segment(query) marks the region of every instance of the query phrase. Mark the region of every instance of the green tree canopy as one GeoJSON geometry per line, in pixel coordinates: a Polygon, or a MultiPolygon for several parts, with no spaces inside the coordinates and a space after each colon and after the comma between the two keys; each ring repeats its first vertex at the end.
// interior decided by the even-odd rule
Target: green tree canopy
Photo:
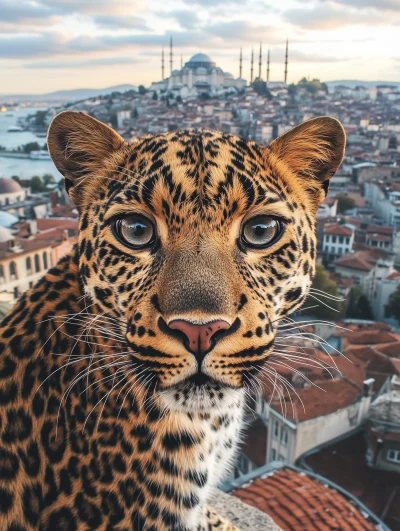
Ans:
{"type": "Polygon", "coordinates": [[[43,127],[47,125],[46,122],[47,110],[40,110],[36,112],[35,118],[35,122],[36,126],[41,127],[43,127]]]}
{"type": "Polygon", "coordinates": [[[343,317],[344,311],[344,302],[332,300],[330,298],[324,297],[323,293],[327,294],[330,297],[338,297],[338,292],[336,283],[330,278],[328,271],[321,265],[317,264],[316,269],[316,273],[312,285],[312,291],[303,305],[307,313],[314,316],[319,319],[335,321],[339,320],[343,317]]]}
{"type": "Polygon", "coordinates": [[[10,178],[22,186],[22,183],[20,177],[16,175],[14,175],[10,178]]]}
{"type": "Polygon", "coordinates": [[[389,297],[388,303],[385,307],[385,317],[393,317],[398,321],[400,322],[400,284],[396,289],[389,297]]]}
{"type": "Polygon", "coordinates": [[[139,94],[142,95],[146,94],[146,89],[143,85],[139,85],[138,90],[139,94]]]}
{"type": "Polygon", "coordinates": [[[43,177],[43,182],[46,187],[49,185],[52,185],[56,183],[54,176],[51,174],[44,174],[43,177]]]}
{"type": "Polygon", "coordinates": [[[37,142],[29,142],[23,146],[23,150],[25,153],[29,153],[32,151],[41,150],[41,147],[39,143],[37,142]]]}
{"type": "Polygon", "coordinates": [[[269,99],[273,98],[267,86],[267,83],[262,80],[263,79],[258,78],[257,77],[253,83],[252,82],[252,87],[255,92],[261,96],[267,97],[269,99]]]}
{"type": "Polygon", "coordinates": [[[33,176],[30,180],[30,184],[31,192],[33,193],[37,193],[42,192],[46,190],[46,188],[39,176],[33,176]]]}
{"type": "Polygon", "coordinates": [[[338,197],[338,212],[340,213],[344,213],[348,210],[352,210],[355,206],[355,202],[351,197],[344,195],[338,197]]]}
{"type": "Polygon", "coordinates": [[[353,287],[350,292],[349,300],[347,309],[346,313],[346,317],[355,319],[368,320],[373,320],[374,318],[373,313],[370,302],[366,296],[363,292],[361,288],[357,287],[353,287]]]}
{"type": "Polygon", "coordinates": [[[158,96],[156,91],[154,91],[152,97],[152,99],[156,101],[157,99],[158,101],[158,96]]]}

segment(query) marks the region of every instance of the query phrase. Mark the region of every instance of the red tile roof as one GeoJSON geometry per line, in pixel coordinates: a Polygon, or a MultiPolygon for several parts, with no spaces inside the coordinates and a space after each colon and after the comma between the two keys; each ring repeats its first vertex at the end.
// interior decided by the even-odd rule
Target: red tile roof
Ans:
{"type": "Polygon", "coordinates": [[[324,227],[324,233],[326,234],[339,235],[346,236],[350,236],[354,233],[353,232],[350,228],[334,223],[332,224],[326,224],[324,227]]]}
{"type": "Polygon", "coordinates": [[[313,471],[327,478],[351,493],[371,510],[375,515],[382,515],[386,510],[386,514],[383,518],[391,530],[399,529],[400,513],[400,474],[393,472],[376,469],[367,465],[365,457],[367,448],[364,430],[351,436],[334,443],[306,457],[306,464],[311,467],[313,471]]]}
{"type": "Polygon", "coordinates": [[[239,498],[244,502],[270,515],[277,524],[285,531],[372,531],[376,529],[370,518],[363,515],[360,510],[336,490],[305,473],[284,467],[273,472],[266,476],[259,478],[244,486],[235,490],[231,494],[239,498]]]}
{"type": "Polygon", "coordinates": [[[346,339],[347,343],[354,345],[374,345],[390,343],[396,343],[400,341],[400,336],[396,334],[390,332],[377,329],[373,330],[368,330],[364,330],[356,331],[346,334],[346,339]]]}
{"type": "Polygon", "coordinates": [[[373,264],[369,262],[362,257],[357,253],[348,253],[343,255],[343,256],[336,260],[336,265],[353,269],[365,271],[371,271],[373,268],[373,264]]]}

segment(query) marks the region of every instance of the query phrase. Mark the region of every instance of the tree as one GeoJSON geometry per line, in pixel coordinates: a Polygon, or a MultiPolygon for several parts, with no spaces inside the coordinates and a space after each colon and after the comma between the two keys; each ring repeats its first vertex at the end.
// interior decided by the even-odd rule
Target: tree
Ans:
{"type": "Polygon", "coordinates": [[[385,317],[393,317],[398,321],[400,322],[400,284],[396,289],[389,297],[388,303],[386,304],[385,309],[385,317]]]}
{"type": "Polygon", "coordinates": [[[182,103],[183,100],[182,99],[181,95],[178,94],[176,97],[176,101],[178,104],[182,103]]]}
{"type": "Polygon", "coordinates": [[[33,193],[37,193],[42,192],[46,190],[46,188],[41,180],[39,176],[33,176],[30,180],[30,184],[31,192],[33,193]]]}
{"type": "Polygon", "coordinates": [[[312,283],[312,290],[304,304],[304,308],[313,307],[306,310],[308,314],[310,314],[320,319],[337,321],[343,317],[344,309],[344,302],[342,301],[331,300],[331,297],[338,297],[338,292],[336,283],[330,278],[328,271],[321,265],[317,264],[316,269],[316,273],[312,283]],[[329,295],[329,298],[325,297],[323,293],[329,295]]]}
{"type": "Polygon", "coordinates": [[[20,185],[22,185],[20,177],[16,175],[14,175],[10,178],[19,184],[20,185]]]}
{"type": "Polygon", "coordinates": [[[350,292],[349,301],[346,313],[346,317],[355,319],[366,320],[373,320],[374,318],[371,306],[369,300],[359,287],[353,287],[350,292]]]}
{"type": "Polygon", "coordinates": [[[136,108],[134,108],[132,112],[132,116],[134,119],[138,118],[138,112],[136,108]]]}
{"type": "Polygon", "coordinates": [[[252,83],[252,87],[253,89],[258,95],[266,97],[271,100],[272,96],[268,88],[267,89],[267,84],[262,79],[256,78],[256,80],[252,83]]]}
{"type": "Polygon", "coordinates": [[[23,150],[25,153],[29,153],[32,151],[41,150],[41,147],[38,142],[29,142],[23,146],[23,150]]]}
{"type": "Polygon", "coordinates": [[[44,174],[43,177],[43,182],[46,187],[49,185],[51,185],[55,184],[55,179],[53,175],[51,174],[44,174]]]}
{"type": "Polygon", "coordinates": [[[139,94],[142,95],[146,94],[146,89],[143,85],[139,85],[138,90],[139,94]]]}
{"type": "Polygon", "coordinates": [[[152,97],[152,99],[156,101],[157,99],[158,101],[158,96],[156,91],[154,91],[152,97]]]}
{"type": "Polygon", "coordinates": [[[35,125],[38,127],[44,127],[47,125],[46,122],[47,110],[40,110],[36,112],[35,119],[35,125]]]}
{"type": "Polygon", "coordinates": [[[338,197],[338,212],[340,213],[344,213],[348,210],[352,210],[355,206],[355,202],[351,197],[343,195],[338,197]]]}

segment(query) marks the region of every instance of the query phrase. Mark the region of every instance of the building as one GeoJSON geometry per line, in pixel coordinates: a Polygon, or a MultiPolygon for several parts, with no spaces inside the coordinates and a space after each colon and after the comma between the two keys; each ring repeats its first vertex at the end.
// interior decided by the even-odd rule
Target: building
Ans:
{"type": "Polygon", "coordinates": [[[301,468],[275,463],[261,468],[245,476],[224,485],[223,490],[238,498],[243,502],[253,506],[271,516],[276,524],[286,531],[337,531],[341,530],[366,531],[389,531],[386,525],[370,510],[354,496],[336,484],[322,476],[301,468]]]}
{"type": "Polygon", "coordinates": [[[350,253],[353,247],[354,241],[354,229],[347,225],[341,225],[337,223],[328,223],[324,225],[323,232],[322,250],[324,257],[329,263],[333,263],[338,258],[347,253],[350,253]]]}
{"type": "Polygon", "coordinates": [[[2,207],[10,205],[21,202],[25,200],[26,194],[25,190],[17,182],[12,179],[2,177],[0,180],[0,206],[2,207]]]}
{"type": "Polygon", "coordinates": [[[171,92],[185,99],[190,98],[196,98],[203,95],[212,96],[217,96],[229,91],[237,91],[246,88],[246,81],[241,78],[235,78],[229,73],[224,71],[216,65],[208,55],[201,53],[193,55],[190,60],[186,62],[183,68],[172,71],[170,77],[160,81],[152,83],[150,90],[158,93],[165,92],[171,92]]]}
{"type": "MultiPolygon", "coordinates": [[[[367,463],[371,466],[385,470],[390,470],[400,473],[400,376],[393,376],[388,382],[382,392],[371,405],[368,417],[367,432],[367,448],[366,457],[367,463]]],[[[400,369],[400,359],[396,359],[399,363],[400,369]]]]}

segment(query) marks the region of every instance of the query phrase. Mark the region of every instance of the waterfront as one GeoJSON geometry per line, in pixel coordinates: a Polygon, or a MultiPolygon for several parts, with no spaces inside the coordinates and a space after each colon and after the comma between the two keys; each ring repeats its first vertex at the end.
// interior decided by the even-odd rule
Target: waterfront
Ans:
{"type": "MultiPolygon", "coordinates": [[[[42,109],[37,107],[25,107],[15,111],[10,109],[9,111],[0,113],[0,145],[8,149],[15,149],[22,145],[31,142],[37,142],[41,145],[45,144],[47,138],[37,137],[32,131],[25,131],[17,133],[11,133],[7,131],[11,126],[17,125],[18,118],[24,117],[42,109]]],[[[51,160],[40,160],[12,158],[0,156],[0,177],[5,177],[9,178],[16,175],[22,178],[27,179],[35,175],[42,176],[47,173],[51,173],[57,180],[61,178],[61,175],[55,167],[51,160]]]]}

